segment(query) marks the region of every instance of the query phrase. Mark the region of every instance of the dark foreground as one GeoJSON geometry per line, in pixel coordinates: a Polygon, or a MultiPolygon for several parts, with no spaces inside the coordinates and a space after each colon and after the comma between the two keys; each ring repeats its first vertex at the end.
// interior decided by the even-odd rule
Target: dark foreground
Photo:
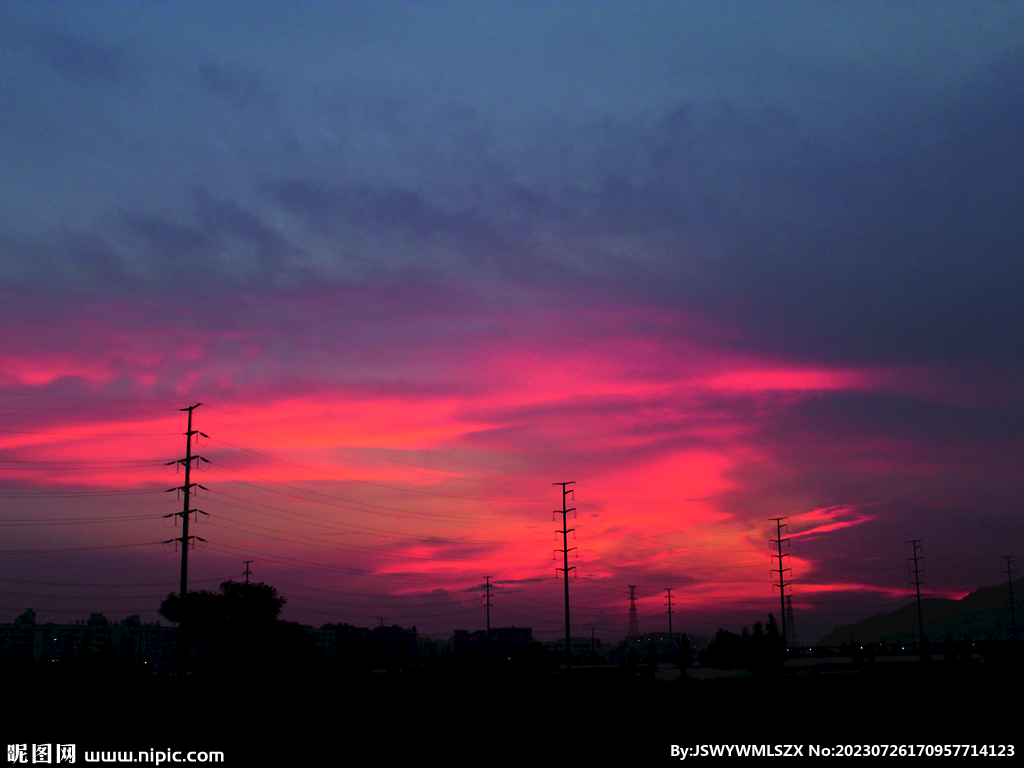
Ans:
{"type": "MultiPolygon", "coordinates": [[[[227,765],[424,764],[430,759],[505,765],[523,760],[544,765],[608,764],[619,760],[635,760],[637,765],[680,763],[671,746],[730,744],[801,745],[805,756],[810,745],[1007,745],[1020,739],[1020,672],[936,663],[829,673],[665,682],[629,675],[622,670],[573,669],[571,674],[513,677],[402,675],[269,680],[178,678],[107,678],[11,677],[3,681],[7,714],[2,725],[4,745],[76,744],[76,766],[93,750],[147,753],[154,765],[174,753],[222,751],[227,765]]],[[[716,762],[716,758],[696,757],[697,762],[716,762]]]]}

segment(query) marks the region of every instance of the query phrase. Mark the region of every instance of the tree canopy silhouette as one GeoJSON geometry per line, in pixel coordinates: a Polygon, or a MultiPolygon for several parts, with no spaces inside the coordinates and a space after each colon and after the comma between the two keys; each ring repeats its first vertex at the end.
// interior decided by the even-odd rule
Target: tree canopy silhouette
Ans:
{"type": "Polygon", "coordinates": [[[744,627],[740,636],[720,628],[714,638],[702,655],[702,662],[709,666],[720,668],[744,668],[756,672],[767,672],[780,667],[784,662],[785,654],[778,628],[773,615],[769,614],[767,628],[758,620],[753,626],[753,632],[744,627]]]}
{"type": "Polygon", "coordinates": [[[276,588],[261,582],[246,583],[229,580],[221,583],[219,594],[206,590],[189,591],[184,602],[179,594],[171,593],[162,602],[158,612],[166,619],[179,624],[185,623],[198,633],[219,633],[225,631],[250,631],[273,624],[288,599],[278,595],[276,588]]]}
{"type": "Polygon", "coordinates": [[[244,583],[229,580],[221,583],[219,593],[203,590],[188,592],[184,600],[176,593],[169,594],[162,602],[159,611],[163,617],[186,628],[188,637],[182,642],[194,656],[193,669],[198,673],[241,673],[259,670],[265,673],[289,665],[314,663],[316,652],[312,640],[300,625],[280,620],[278,616],[288,599],[278,595],[276,588],[261,582],[244,583]]]}

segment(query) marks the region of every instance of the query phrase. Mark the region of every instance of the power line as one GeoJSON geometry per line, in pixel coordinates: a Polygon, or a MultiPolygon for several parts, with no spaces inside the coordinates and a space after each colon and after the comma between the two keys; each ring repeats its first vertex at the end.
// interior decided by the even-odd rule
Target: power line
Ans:
{"type": "Polygon", "coordinates": [[[0,491],[0,498],[16,499],[21,498],[58,498],[104,496],[137,495],[162,492],[163,488],[154,488],[153,489],[123,490],[91,491],[65,491],[43,492],[32,492],[0,491]]]}
{"type": "MultiPolygon", "coordinates": [[[[336,551],[345,551],[361,553],[378,553],[402,559],[429,561],[436,561],[438,557],[431,555],[415,555],[378,548],[354,544],[330,544],[319,542],[313,537],[285,531],[278,529],[224,517],[232,522],[254,528],[283,534],[294,538],[287,538],[238,529],[219,522],[207,522],[212,526],[272,540],[298,544],[295,539],[309,540],[311,546],[336,551]]],[[[466,557],[448,554],[444,557],[448,560],[453,560],[471,562],[479,562],[484,561],[495,562],[499,559],[491,556],[479,557],[466,557]]],[[[515,560],[503,557],[500,562],[515,562],[515,560]]]]}
{"type": "Polygon", "coordinates": [[[147,542],[122,544],[59,548],[46,548],[15,550],[0,550],[0,555],[41,554],[63,553],[106,550],[116,549],[141,547],[158,545],[167,542],[155,541],[147,542]]]}
{"type": "MultiPolygon", "coordinates": [[[[374,462],[356,458],[352,460],[377,466],[386,466],[382,461],[448,475],[454,474],[456,470],[446,470],[402,460],[377,455],[348,446],[344,447],[322,442],[318,442],[316,446],[311,446],[309,437],[305,435],[299,435],[268,426],[263,428],[305,441],[301,443],[292,442],[276,436],[238,426],[228,421],[221,421],[215,418],[214,423],[221,423],[246,433],[275,440],[282,443],[307,450],[313,450],[328,456],[332,459],[336,459],[338,452],[371,456],[379,461],[374,462]]],[[[493,475],[489,475],[473,472],[474,477],[519,485],[519,479],[493,475]]],[[[222,411],[221,407],[206,405],[216,411],[222,411]]],[[[543,501],[543,499],[521,500],[527,502],[543,501]]]]}
{"type": "MultiPolygon", "coordinates": [[[[421,541],[425,538],[421,535],[406,534],[391,530],[358,525],[314,516],[232,495],[215,489],[210,499],[219,504],[280,519],[332,530],[338,534],[346,535],[350,533],[357,535],[384,535],[390,537],[421,541]],[[223,496],[245,502],[248,504],[287,513],[289,517],[274,514],[261,510],[235,504],[218,499],[217,496],[223,496]],[[296,521],[294,517],[303,518],[296,521]]],[[[541,539],[528,540],[520,539],[501,540],[468,538],[460,537],[456,539],[433,536],[430,539],[450,543],[513,544],[528,542],[540,543],[541,539]]]]}
{"type": "Polygon", "coordinates": [[[489,501],[509,503],[534,503],[542,500],[534,499],[515,499],[495,497],[477,497],[442,493],[409,488],[369,481],[315,468],[278,458],[271,455],[233,444],[223,440],[217,439],[221,444],[288,465],[314,472],[346,481],[382,488],[404,492],[444,498],[478,501],[489,501]]]}
{"type": "MultiPolygon", "coordinates": [[[[33,460],[7,459],[0,459],[0,463],[33,464],[87,465],[108,464],[150,466],[159,466],[165,463],[160,459],[124,460],[33,460]]],[[[51,467],[54,469],[64,469],[67,467],[51,467]]],[[[96,467],[90,466],[86,468],[92,469],[96,467]]]]}
{"type": "Polygon", "coordinates": [[[369,503],[315,491],[267,479],[217,462],[215,465],[275,485],[308,494],[346,503],[340,504],[302,497],[222,475],[211,470],[211,474],[229,481],[252,487],[257,489],[308,502],[322,504],[348,510],[391,517],[404,516],[427,520],[447,522],[475,522],[493,524],[507,524],[509,520],[496,520],[489,518],[482,518],[447,516],[415,512],[410,510],[369,503]],[[375,510],[386,510],[380,512],[375,510]]]}
{"type": "Polygon", "coordinates": [[[40,431],[18,430],[0,430],[0,434],[20,434],[43,435],[85,437],[126,437],[159,436],[174,436],[179,433],[166,432],[154,433],[150,432],[112,433],[64,432],[40,431]]]}
{"type": "MultiPolygon", "coordinates": [[[[389,582],[393,582],[397,579],[407,579],[419,581],[427,581],[433,584],[437,583],[440,577],[436,574],[431,574],[400,572],[391,572],[379,573],[370,570],[323,563],[240,547],[224,543],[209,544],[206,549],[233,555],[259,555],[262,559],[284,565],[301,565],[307,568],[362,577],[383,579],[389,582]]],[[[452,581],[471,581],[473,577],[460,575],[451,578],[452,581]]]]}
{"type": "MultiPolygon", "coordinates": [[[[66,582],[53,582],[0,577],[0,581],[41,586],[97,588],[114,588],[121,589],[141,587],[165,587],[175,585],[179,582],[150,582],[131,584],[101,583],[66,582]]],[[[199,583],[211,583],[222,579],[207,579],[193,580],[199,583]]]]}
{"type": "Polygon", "coordinates": [[[160,466],[157,462],[142,464],[127,463],[117,464],[111,463],[107,466],[91,466],[25,467],[21,466],[15,467],[0,467],[0,471],[17,472],[37,471],[42,472],[60,472],[83,471],[94,472],[98,470],[119,469],[137,469],[147,466],[160,466]]]}
{"type": "Polygon", "coordinates": [[[32,397],[39,398],[102,402],[125,402],[149,404],[161,404],[174,405],[176,401],[166,400],[148,400],[124,398],[107,398],[76,396],[58,395],[38,393],[24,393],[8,391],[1,391],[0,396],[32,397]]]}
{"type": "Polygon", "coordinates": [[[162,408],[125,408],[121,409],[101,408],[62,408],[18,406],[0,406],[0,409],[5,410],[36,411],[79,412],[126,413],[149,412],[155,412],[166,413],[168,409],[162,408]]]}
{"type": "Polygon", "coordinates": [[[136,515],[134,516],[115,516],[91,518],[50,518],[28,519],[0,520],[0,527],[42,526],[92,524],[106,524],[134,520],[153,519],[154,515],[136,515]]]}

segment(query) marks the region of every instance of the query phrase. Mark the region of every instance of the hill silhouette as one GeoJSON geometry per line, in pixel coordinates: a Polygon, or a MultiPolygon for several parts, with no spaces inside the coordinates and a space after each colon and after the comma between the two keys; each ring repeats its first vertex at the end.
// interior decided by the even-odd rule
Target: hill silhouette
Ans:
{"type": "MultiPolygon", "coordinates": [[[[979,589],[958,600],[935,598],[923,598],[921,602],[925,636],[935,642],[950,634],[955,638],[967,636],[977,640],[1008,640],[1011,635],[1008,588],[1004,585],[979,589]]],[[[820,640],[816,645],[835,646],[850,642],[852,634],[854,641],[861,643],[877,643],[882,637],[889,643],[896,641],[906,644],[916,643],[918,639],[918,620],[916,600],[911,600],[907,605],[891,613],[874,616],[855,623],[837,628],[820,640]]],[[[1013,582],[1018,635],[1021,627],[1022,611],[1021,599],[1024,578],[1013,582]]]]}

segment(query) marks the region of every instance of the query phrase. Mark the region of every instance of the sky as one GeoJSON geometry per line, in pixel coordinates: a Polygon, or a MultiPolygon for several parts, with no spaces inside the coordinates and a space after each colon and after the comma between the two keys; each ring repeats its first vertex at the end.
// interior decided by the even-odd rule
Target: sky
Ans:
{"type": "Polygon", "coordinates": [[[530,626],[539,640],[564,637],[557,482],[572,481],[572,633],[619,642],[628,628],[629,584],[637,587],[640,632],[667,631],[666,590],[672,589],[673,630],[704,636],[780,614],[771,518],[786,517],[785,573],[800,642],[908,602],[908,539],[922,539],[927,594],[952,598],[1005,579],[1005,556],[1021,551],[1024,234],[1024,6],[1006,3],[620,2],[6,3],[0,18],[0,620],[33,607],[40,622],[138,614],[153,622],[161,598],[178,589],[180,556],[174,552],[175,460],[185,454],[185,407],[194,404],[202,490],[189,586],[208,590],[250,567],[289,599],[282,617],[305,623],[402,624],[434,637],[484,626],[483,583],[490,576],[492,626],[530,626]]]}

